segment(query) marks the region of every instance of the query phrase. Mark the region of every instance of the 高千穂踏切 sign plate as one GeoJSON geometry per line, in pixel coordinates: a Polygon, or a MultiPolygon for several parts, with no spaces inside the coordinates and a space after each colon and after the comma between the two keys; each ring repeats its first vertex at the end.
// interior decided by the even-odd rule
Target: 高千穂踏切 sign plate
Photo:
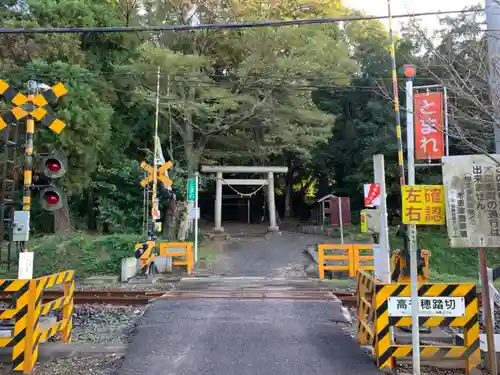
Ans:
{"type": "MultiPolygon", "coordinates": [[[[465,301],[464,297],[419,297],[419,316],[426,317],[460,317],[465,316],[465,301]]],[[[388,297],[388,313],[390,317],[400,317],[411,316],[411,297],[388,297]]]]}

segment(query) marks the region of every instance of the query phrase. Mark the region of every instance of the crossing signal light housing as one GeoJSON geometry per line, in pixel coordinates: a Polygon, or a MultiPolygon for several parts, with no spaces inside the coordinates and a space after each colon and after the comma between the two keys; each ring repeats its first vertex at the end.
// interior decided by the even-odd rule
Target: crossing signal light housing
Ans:
{"type": "Polygon", "coordinates": [[[59,178],[63,176],[66,172],[66,167],[67,163],[65,158],[61,155],[57,154],[50,154],[41,159],[41,173],[49,178],[59,178]]]}
{"type": "Polygon", "coordinates": [[[62,191],[58,188],[54,187],[48,187],[40,192],[41,204],[44,209],[48,211],[57,211],[63,207],[63,195],[62,191]]]}

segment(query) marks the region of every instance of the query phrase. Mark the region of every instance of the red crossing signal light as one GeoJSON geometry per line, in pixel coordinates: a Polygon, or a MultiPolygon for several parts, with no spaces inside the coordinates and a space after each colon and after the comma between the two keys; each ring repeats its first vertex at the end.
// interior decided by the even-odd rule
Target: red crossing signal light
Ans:
{"type": "Polygon", "coordinates": [[[59,172],[61,170],[62,166],[59,160],[51,158],[46,160],[45,164],[47,168],[50,172],[55,173],[59,172]]]}
{"type": "Polygon", "coordinates": [[[66,162],[65,158],[61,155],[57,154],[51,154],[44,157],[41,161],[41,173],[49,178],[59,178],[63,176],[66,172],[66,162]]]}
{"type": "Polygon", "coordinates": [[[44,209],[48,211],[55,211],[61,209],[63,206],[63,195],[59,188],[53,187],[48,187],[40,192],[41,204],[44,209]]]}

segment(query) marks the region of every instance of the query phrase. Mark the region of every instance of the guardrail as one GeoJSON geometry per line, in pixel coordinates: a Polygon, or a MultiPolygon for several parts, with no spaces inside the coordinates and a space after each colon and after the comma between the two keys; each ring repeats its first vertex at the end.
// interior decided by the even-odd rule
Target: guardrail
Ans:
{"type": "Polygon", "coordinates": [[[39,344],[60,332],[62,342],[67,343],[71,341],[73,303],[73,296],[75,288],[74,271],[65,271],[31,280],[0,280],[0,293],[13,295],[13,307],[5,310],[0,310],[0,320],[14,320],[13,332],[10,337],[0,337],[0,347],[12,347],[12,371],[21,371],[25,374],[30,374],[37,361],[39,344]],[[63,296],[46,303],[42,303],[43,294],[45,290],[55,286],[63,286],[64,292],[63,296]],[[62,309],[62,318],[48,325],[41,324],[41,317],[52,311],[62,309]]]}
{"type": "MultiPolygon", "coordinates": [[[[464,331],[464,345],[420,345],[420,353],[422,360],[434,361],[451,360],[463,360],[467,375],[481,363],[478,314],[478,302],[475,284],[437,284],[423,283],[419,285],[420,309],[419,326],[430,327],[462,327],[464,331]]],[[[405,283],[398,283],[386,284],[380,282],[368,273],[361,271],[357,275],[357,288],[358,298],[357,315],[359,320],[358,325],[358,341],[363,345],[369,345],[373,347],[373,356],[379,368],[395,368],[397,358],[411,357],[412,345],[398,345],[392,342],[391,327],[404,327],[411,326],[411,316],[410,285],[405,283]]]]}
{"type": "Polygon", "coordinates": [[[318,269],[319,277],[323,279],[327,270],[332,271],[347,271],[350,278],[351,277],[356,277],[357,271],[364,270],[373,270],[373,245],[369,244],[318,244],[318,269]],[[332,261],[336,262],[341,264],[328,264],[332,261]],[[327,251],[334,253],[327,254],[327,251]]]}
{"type": "Polygon", "coordinates": [[[194,268],[194,259],[193,242],[161,242],[159,245],[159,252],[160,256],[167,257],[180,257],[184,259],[173,261],[172,265],[186,266],[187,268],[188,274],[191,274],[194,268]],[[185,251],[169,251],[168,248],[183,248],[185,251]]]}

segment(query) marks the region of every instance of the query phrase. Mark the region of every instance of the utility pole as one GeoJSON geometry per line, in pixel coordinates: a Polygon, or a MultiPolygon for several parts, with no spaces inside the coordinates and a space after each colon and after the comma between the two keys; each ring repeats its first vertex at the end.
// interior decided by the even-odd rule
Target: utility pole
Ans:
{"type": "Polygon", "coordinates": [[[488,77],[490,89],[490,93],[494,116],[494,129],[495,151],[498,155],[500,152],[500,62],[500,0],[485,0],[485,9],[488,34],[488,55],[489,73],[488,77]]]}

